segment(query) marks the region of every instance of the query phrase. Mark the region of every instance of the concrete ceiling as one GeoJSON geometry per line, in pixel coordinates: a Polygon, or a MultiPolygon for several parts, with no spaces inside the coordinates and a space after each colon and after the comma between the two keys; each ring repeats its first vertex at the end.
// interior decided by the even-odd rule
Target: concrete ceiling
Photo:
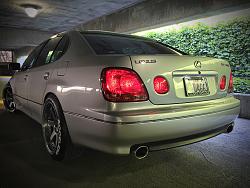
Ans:
{"type": "Polygon", "coordinates": [[[0,27],[11,28],[34,30],[43,31],[53,33],[68,30],[77,25],[85,23],[96,18],[128,7],[138,3],[143,0],[0,0],[0,27]],[[33,18],[28,17],[21,6],[23,4],[33,4],[42,7],[40,12],[37,17],[33,18]]]}
{"type": "Polygon", "coordinates": [[[26,46],[35,46],[55,33],[71,29],[72,28],[105,30],[126,33],[133,32],[158,26],[164,26],[209,16],[242,9],[250,7],[250,0],[167,0],[0,0],[0,49],[13,49],[18,50],[26,46]],[[41,11],[36,18],[32,18],[28,17],[21,6],[24,4],[33,4],[42,7],[41,11]]]}

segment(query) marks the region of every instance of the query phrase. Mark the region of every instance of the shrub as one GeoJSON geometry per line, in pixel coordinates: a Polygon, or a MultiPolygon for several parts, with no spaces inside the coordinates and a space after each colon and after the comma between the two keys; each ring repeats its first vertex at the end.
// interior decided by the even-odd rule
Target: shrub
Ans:
{"type": "Polygon", "coordinates": [[[224,59],[229,61],[231,67],[235,78],[235,85],[234,83],[235,91],[233,92],[246,93],[250,93],[250,27],[250,16],[245,18],[240,18],[233,20],[229,22],[224,22],[211,27],[200,23],[194,26],[190,27],[184,27],[179,30],[173,30],[169,32],[161,33],[157,33],[153,32],[146,35],[146,37],[152,38],[161,42],[169,45],[189,54],[196,55],[214,57],[224,59]]]}

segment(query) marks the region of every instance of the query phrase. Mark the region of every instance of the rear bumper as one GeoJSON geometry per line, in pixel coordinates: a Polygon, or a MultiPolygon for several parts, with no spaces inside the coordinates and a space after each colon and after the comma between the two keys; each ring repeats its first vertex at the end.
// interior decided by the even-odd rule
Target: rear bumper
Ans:
{"type": "Polygon", "coordinates": [[[232,130],[234,126],[234,122],[232,122],[230,123],[225,125],[214,129],[196,134],[194,134],[182,137],[166,140],[156,142],[146,143],[141,144],[132,146],[131,149],[132,151],[141,145],[147,146],[149,149],[149,151],[155,151],[159,150],[172,148],[180,146],[182,146],[198,142],[214,137],[222,133],[229,133],[227,132],[230,126],[231,126],[231,130],[232,130]]]}
{"type": "Polygon", "coordinates": [[[194,104],[192,108],[187,107],[185,103],[181,109],[179,104],[178,107],[178,111],[175,105],[166,106],[166,110],[159,110],[158,114],[152,114],[148,113],[137,115],[133,113],[125,116],[117,114],[113,116],[109,114],[108,119],[107,117],[102,120],[91,118],[78,114],[66,112],[64,113],[68,127],[73,143],[82,145],[106,152],[117,154],[128,154],[131,152],[131,148],[137,145],[145,144],[150,145],[150,150],[155,150],[179,146],[203,140],[217,135],[225,131],[228,125],[235,120],[239,113],[240,107],[240,102],[232,97],[227,97],[222,99],[214,100],[209,103],[208,101],[201,104],[201,102],[194,104]],[[120,121],[113,121],[118,119],[120,121]]]}

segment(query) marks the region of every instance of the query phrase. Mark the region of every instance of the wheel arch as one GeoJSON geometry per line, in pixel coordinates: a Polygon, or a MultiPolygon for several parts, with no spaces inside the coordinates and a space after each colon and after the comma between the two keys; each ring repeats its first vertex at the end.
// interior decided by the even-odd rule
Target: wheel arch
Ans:
{"type": "Polygon", "coordinates": [[[54,92],[48,91],[50,92],[47,92],[44,96],[43,101],[43,105],[45,103],[46,99],[50,96],[54,96],[58,101],[62,110],[63,110],[63,104],[61,102],[61,98],[57,96],[54,92]]]}
{"type": "Polygon", "coordinates": [[[57,98],[59,102],[60,102],[57,96],[52,92],[47,92],[44,97],[43,102],[44,104],[46,100],[50,95],[51,97],[51,95],[57,98]]]}
{"type": "Polygon", "coordinates": [[[53,79],[51,80],[50,80],[46,86],[45,90],[44,91],[43,97],[41,101],[44,105],[44,103],[46,99],[49,95],[52,95],[56,97],[60,103],[60,104],[63,109],[62,99],[63,95],[62,97],[61,94],[58,90],[57,85],[56,85],[53,83],[54,79],[53,79]]]}
{"type": "MultiPolygon", "coordinates": [[[[58,101],[61,109],[63,114],[64,112],[64,108],[62,107],[64,107],[62,102],[62,98],[54,93],[55,92],[49,91],[45,93],[47,94],[44,95],[43,101],[43,105],[44,106],[46,99],[51,96],[55,97],[58,101]]],[[[43,114],[43,107],[42,108],[42,113],[40,114],[43,114]]],[[[66,119],[65,120],[67,123],[66,119]]]]}

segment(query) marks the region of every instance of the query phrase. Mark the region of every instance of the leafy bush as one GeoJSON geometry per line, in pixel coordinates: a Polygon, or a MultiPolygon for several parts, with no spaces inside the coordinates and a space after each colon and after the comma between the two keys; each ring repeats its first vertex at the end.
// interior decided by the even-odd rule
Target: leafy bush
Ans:
{"type": "Polygon", "coordinates": [[[234,83],[235,91],[233,92],[246,93],[250,93],[250,28],[250,16],[245,18],[239,18],[226,23],[220,23],[215,26],[211,27],[200,23],[195,26],[191,27],[184,27],[178,31],[174,30],[169,32],[161,33],[148,33],[146,37],[152,38],[161,42],[169,45],[189,54],[214,57],[223,59],[228,60],[231,66],[235,80],[235,85],[234,83]],[[243,78],[245,79],[238,79],[243,78]]]}

